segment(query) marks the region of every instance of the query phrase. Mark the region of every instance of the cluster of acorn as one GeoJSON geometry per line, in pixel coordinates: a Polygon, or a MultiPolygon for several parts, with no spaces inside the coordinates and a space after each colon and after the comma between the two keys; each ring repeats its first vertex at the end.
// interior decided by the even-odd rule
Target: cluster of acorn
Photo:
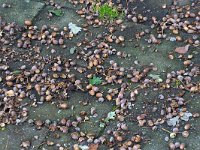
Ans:
{"type": "Polygon", "coordinates": [[[32,47],[31,43],[33,42],[31,41],[38,41],[42,44],[47,45],[59,45],[63,47],[64,48],[66,47],[65,42],[65,40],[73,38],[75,35],[71,32],[68,31],[70,30],[66,27],[63,27],[63,30],[60,31],[60,29],[56,27],[48,27],[47,25],[43,25],[39,30],[37,26],[33,26],[31,21],[30,20],[26,20],[25,22],[26,28],[27,28],[25,32],[23,32],[22,37],[17,40],[17,47],[22,48],[28,48],[32,47]]]}
{"type": "MultiPolygon", "coordinates": [[[[152,17],[153,26],[151,27],[156,27],[157,25],[157,34],[158,32],[157,38],[164,38],[168,37],[166,35],[167,30],[169,30],[174,34],[176,42],[177,41],[184,41],[195,46],[199,46],[200,42],[198,39],[198,35],[200,32],[200,22],[199,24],[200,17],[200,13],[199,11],[193,12],[192,8],[194,8],[196,3],[195,2],[191,4],[193,5],[179,6],[176,4],[172,5],[169,9],[173,10],[173,13],[168,14],[161,19],[163,20],[159,20],[155,17],[152,17]],[[180,35],[183,33],[188,33],[189,39],[188,37],[184,38],[184,37],[180,35]]],[[[167,8],[163,6],[163,10],[167,8]]]]}

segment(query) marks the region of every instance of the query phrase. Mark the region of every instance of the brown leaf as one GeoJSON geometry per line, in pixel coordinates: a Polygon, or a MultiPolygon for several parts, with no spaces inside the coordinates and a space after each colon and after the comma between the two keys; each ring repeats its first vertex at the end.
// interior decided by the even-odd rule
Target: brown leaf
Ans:
{"type": "Polygon", "coordinates": [[[176,52],[180,54],[184,54],[188,52],[189,46],[189,45],[184,46],[186,47],[178,47],[175,49],[175,53],[176,52]]]}
{"type": "Polygon", "coordinates": [[[89,150],[98,150],[98,146],[100,145],[96,144],[92,144],[90,145],[89,146],[89,150]]]}

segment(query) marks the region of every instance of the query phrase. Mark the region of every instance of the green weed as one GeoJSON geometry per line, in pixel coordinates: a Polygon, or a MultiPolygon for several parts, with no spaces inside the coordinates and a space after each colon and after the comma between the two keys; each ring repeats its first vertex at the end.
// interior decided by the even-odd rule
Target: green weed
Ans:
{"type": "Polygon", "coordinates": [[[102,81],[100,77],[93,76],[93,78],[89,79],[89,83],[92,85],[98,85],[102,83],[102,81]]]}
{"type": "Polygon", "coordinates": [[[112,6],[110,6],[106,3],[100,6],[94,6],[94,11],[98,12],[100,19],[106,19],[113,20],[119,18],[123,16],[123,12],[121,13],[118,11],[116,7],[112,6]]]}

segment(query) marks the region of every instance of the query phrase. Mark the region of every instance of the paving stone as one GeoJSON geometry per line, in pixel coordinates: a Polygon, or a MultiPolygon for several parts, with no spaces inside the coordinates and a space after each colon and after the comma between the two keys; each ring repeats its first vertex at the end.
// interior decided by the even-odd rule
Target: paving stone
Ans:
{"type": "Polygon", "coordinates": [[[53,10],[54,8],[51,6],[46,6],[34,20],[34,24],[38,26],[39,27],[40,27],[45,24],[45,25],[49,25],[54,26],[59,28],[68,27],[68,24],[71,22],[78,25],[79,27],[83,22],[83,18],[81,18],[81,17],[77,15],[75,10],[70,8],[64,8],[62,9],[63,15],[64,16],[57,16],[53,15],[51,19],[48,18],[48,12],[49,10],[53,10]]]}
{"type": "Polygon", "coordinates": [[[82,7],[80,4],[76,5],[74,5],[69,2],[65,0],[54,0],[55,3],[60,5],[61,7],[75,9],[76,10],[82,7]]]}
{"type": "Polygon", "coordinates": [[[147,47],[147,42],[145,45],[145,42],[140,44],[139,47],[135,47],[135,43],[133,42],[127,42],[125,47],[116,46],[115,48],[125,52],[126,53],[131,54],[131,57],[124,58],[118,59],[120,58],[114,58],[116,62],[119,62],[122,66],[126,67],[130,67],[130,63],[134,65],[134,61],[137,60],[138,60],[140,65],[145,66],[143,65],[148,65],[151,63],[152,63],[158,68],[157,73],[166,72],[174,70],[182,67],[183,66],[181,60],[180,62],[177,58],[169,61],[168,54],[168,53],[174,51],[176,44],[168,41],[163,41],[160,45],[156,45],[152,47],[147,47]],[[157,52],[154,51],[156,50],[157,52]]]}
{"type": "MultiPolygon", "coordinates": [[[[135,3],[131,3],[130,8],[131,11],[133,9],[134,11],[147,17],[150,19],[151,19],[151,16],[155,16],[159,18],[165,15],[168,11],[168,9],[162,9],[162,5],[165,4],[168,6],[170,6],[172,4],[173,0],[146,0],[142,1],[135,1],[135,3]]],[[[148,24],[151,22],[145,22],[148,24]]]]}
{"type": "Polygon", "coordinates": [[[177,0],[178,5],[182,6],[190,4],[190,2],[193,0],[177,0]]]}
{"type": "Polygon", "coordinates": [[[38,13],[43,7],[44,5],[44,3],[32,1],[22,0],[0,0],[0,16],[2,16],[6,21],[11,22],[16,22],[21,25],[25,24],[24,23],[24,20],[27,19],[32,20],[38,13]],[[3,8],[2,6],[4,3],[9,5],[12,7],[8,8],[3,8]]]}
{"type": "Polygon", "coordinates": [[[42,142],[44,137],[47,130],[48,129],[43,128],[40,130],[34,129],[36,128],[32,126],[27,123],[24,123],[26,124],[15,126],[6,126],[6,129],[0,133],[0,150],[13,150],[20,149],[19,146],[23,140],[24,141],[29,140],[31,143],[31,149],[35,149],[33,148],[36,147],[42,142]],[[36,140],[34,140],[34,136],[37,136],[40,137],[36,140]]]}

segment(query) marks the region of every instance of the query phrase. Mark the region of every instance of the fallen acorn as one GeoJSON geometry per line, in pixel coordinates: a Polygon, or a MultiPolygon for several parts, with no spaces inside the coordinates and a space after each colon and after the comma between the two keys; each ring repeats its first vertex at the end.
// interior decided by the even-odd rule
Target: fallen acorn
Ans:
{"type": "Polygon", "coordinates": [[[184,150],[185,149],[185,145],[186,144],[182,143],[180,145],[180,150],[184,150]]]}
{"type": "Polygon", "coordinates": [[[171,150],[175,150],[176,148],[174,143],[170,142],[169,145],[169,149],[171,150]]]}
{"type": "Polygon", "coordinates": [[[75,140],[77,140],[80,136],[81,135],[77,132],[73,132],[72,134],[71,132],[71,138],[75,140]]]}
{"type": "Polygon", "coordinates": [[[6,91],[5,94],[7,97],[11,97],[15,96],[15,92],[12,90],[8,90],[10,91],[6,91]]]}
{"type": "Polygon", "coordinates": [[[66,103],[61,103],[60,105],[59,103],[59,108],[63,109],[67,109],[68,108],[68,104],[66,103]]]}
{"type": "Polygon", "coordinates": [[[47,101],[51,101],[52,100],[52,96],[51,95],[47,95],[45,99],[47,101]]]}
{"type": "Polygon", "coordinates": [[[187,66],[191,64],[193,62],[191,60],[187,60],[182,63],[186,66],[187,66]]]}
{"type": "Polygon", "coordinates": [[[140,135],[136,135],[134,136],[130,139],[134,142],[138,143],[142,141],[142,139],[140,135]]]}
{"type": "Polygon", "coordinates": [[[124,42],[125,39],[124,36],[119,36],[118,39],[122,42],[124,42]]]}
{"type": "Polygon", "coordinates": [[[25,20],[24,23],[26,26],[31,26],[32,25],[32,21],[30,20],[25,20]]]}
{"type": "Polygon", "coordinates": [[[189,136],[189,132],[187,131],[183,131],[182,134],[183,137],[187,138],[189,136]]]}
{"type": "Polygon", "coordinates": [[[189,130],[191,128],[191,124],[186,124],[184,127],[185,130],[189,130]]]}
{"type": "Polygon", "coordinates": [[[90,90],[89,93],[90,95],[94,96],[95,95],[95,91],[94,90],[90,90]]]}
{"type": "Polygon", "coordinates": [[[14,76],[6,76],[6,81],[10,81],[14,80],[14,76]]]}
{"type": "Polygon", "coordinates": [[[101,93],[96,93],[96,97],[99,98],[103,96],[103,94],[101,93]]]}
{"type": "Polygon", "coordinates": [[[28,148],[29,148],[31,144],[30,141],[23,141],[21,144],[22,147],[27,149],[28,148]]]}
{"type": "Polygon", "coordinates": [[[107,100],[111,101],[112,100],[112,96],[108,94],[109,95],[106,95],[107,100]]]}

